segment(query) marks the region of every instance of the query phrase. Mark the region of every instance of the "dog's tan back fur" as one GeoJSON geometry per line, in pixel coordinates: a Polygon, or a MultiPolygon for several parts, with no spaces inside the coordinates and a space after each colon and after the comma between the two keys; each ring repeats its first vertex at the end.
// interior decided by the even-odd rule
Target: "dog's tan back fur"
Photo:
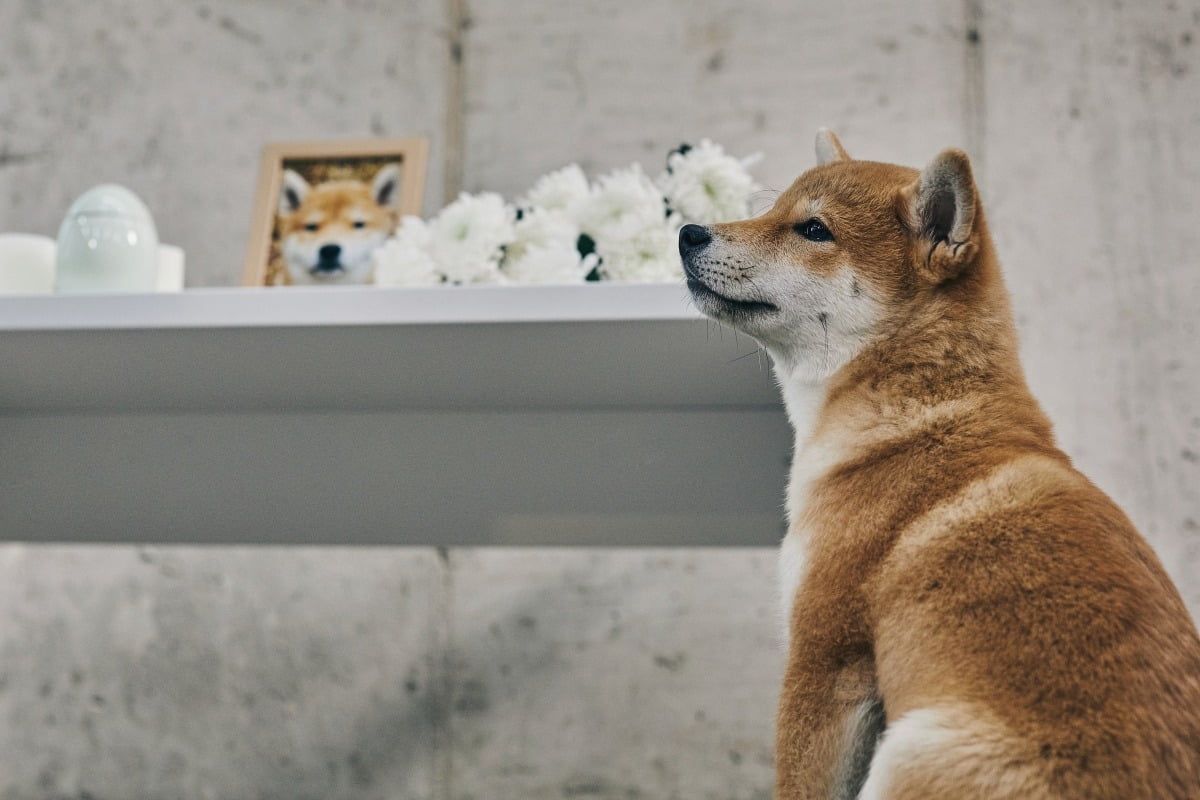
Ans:
{"type": "MultiPolygon", "coordinates": [[[[829,163],[804,174],[765,216],[708,228],[720,247],[715,256],[693,257],[689,277],[738,300],[771,301],[769,264],[789,264],[823,280],[850,270],[854,292],[871,298],[875,322],[851,357],[821,382],[821,399],[809,433],[799,431],[789,533],[805,556],[791,608],[789,660],[778,720],[778,798],[854,797],[923,800],[942,798],[1200,798],[1200,640],[1182,601],[1153,552],[1114,503],[1076,470],[1054,442],[1050,423],[1025,385],[1007,293],[965,156],[950,151],[941,161],[959,191],[957,224],[965,239],[931,235],[914,216],[915,195],[941,174],[847,159],[839,146],[825,148],[829,163]],[[793,226],[816,213],[834,233],[836,246],[816,246],[797,237],[793,226]],[[887,727],[880,743],[857,720],[874,704],[881,704],[887,727]],[[869,775],[850,774],[872,758],[869,775]]],[[[752,315],[730,310],[726,319],[758,336],[781,364],[787,360],[783,335],[752,315]]]]}

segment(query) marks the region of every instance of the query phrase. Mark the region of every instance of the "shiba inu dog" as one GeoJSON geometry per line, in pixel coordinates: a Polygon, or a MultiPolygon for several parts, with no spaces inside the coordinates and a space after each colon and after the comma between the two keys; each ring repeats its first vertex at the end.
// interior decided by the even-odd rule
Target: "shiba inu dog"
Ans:
{"type": "Polygon", "coordinates": [[[927,800],[1085,798],[1096,800],[1200,798],[1200,637],[1177,591],[1151,549],[1116,505],[1078,471],[1056,446],[1050,423],[1028,390],[1020,365],[1013,316],[968,159],[958,150],[943,151],[923,170],[850,159],[831,131],[817,136],[818,167],[804,173],[763,216],[742,222],[681,228],[679,246],[690,292],[702,313],[753,336],[770,355],[797,441],[787,496],[789,528],[781,547],[781,574],[789,632],[788,660],[777,720],[777,798],[927,800]]]}
{"type": "Polygon", "coordinates": [[[328,181],[311,187],[296,171],[284,170],[279,199],[279,233],[286,274],[291,284],[363,284],[371,281],[371,253],[385,241],[395,227],[400,171],[399,164],[389,164],[379,170],[370,186],[359,180],[328,181]]]}

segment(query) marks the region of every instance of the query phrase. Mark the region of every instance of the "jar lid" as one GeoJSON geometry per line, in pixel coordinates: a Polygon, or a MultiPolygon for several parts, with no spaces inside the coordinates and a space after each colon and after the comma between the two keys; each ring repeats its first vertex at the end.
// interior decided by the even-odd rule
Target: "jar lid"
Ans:
{"type": "Polygon", "coordinates": [[[74,201],[67,213],[68,217],[84,216],[91,217],[118,217],[148,222],[153,225],[152,215],[142,200],[131,190],[116,184],[102,184],[91,188],[74,201]]]}

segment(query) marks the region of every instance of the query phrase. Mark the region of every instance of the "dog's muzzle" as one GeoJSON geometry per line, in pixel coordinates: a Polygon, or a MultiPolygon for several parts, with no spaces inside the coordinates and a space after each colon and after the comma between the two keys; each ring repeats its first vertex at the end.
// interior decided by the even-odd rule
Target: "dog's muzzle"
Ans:
{"type": "Polygon", "coordinates": [[[746,317],[752,314],[778,311],[778,307],[772,303],[760,300],[740,300],[728,297],[714,289],[702,276],[696,262],[713,241],[713,235],[709,229],[701,225],[689,224],[680,228],[678,244],[687,286],[701,310],[708,315],[721,317],[736,316],[746,317]]]}
{"type": "Polygon", "coordinates": [[[318,252],[318,261],[311,271],[313,274],[332,273],[344,271],[344,267],[341,262],[341,257],[342,249],[340,245],[330,244],[321,247],[318,252]]]}

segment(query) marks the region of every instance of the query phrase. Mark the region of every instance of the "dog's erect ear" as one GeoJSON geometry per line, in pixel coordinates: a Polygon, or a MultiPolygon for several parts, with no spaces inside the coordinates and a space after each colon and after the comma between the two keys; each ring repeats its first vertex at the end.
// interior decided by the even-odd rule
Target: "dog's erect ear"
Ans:
{"type": "Polygon", "coordinates": [[[290,214],[298,209],[311,188],[305,179],[291,169],[285,169],[283,173],[279,199],[278,214],[283,215],[290,214]]]}
{"type": "Polygon", "coordinates": [[[390,163],[381,168],[374,178],[372,186],[372,195],[377,203],[384,208],[396,209],[399,199],[400,164],[390,163]]]}
{"type": "Polygon", "coordinates": [[[903,190],[902,203],[909,228],[921,245],[922,258],[918,268],[928,273],[927,277],[936,283],[954,277],[973,260],[978,251],[975,221],[978,199],[969,159],[962,150],[948,149],[941,152],[921,173],[916,182],[903,190]]]}
{"type": "Polygon", "coordinates": [[[849,156],[832,130],[823,127],[818,129],[816,135],[815,146],[818,165],[820,166],[837,161],[847,161],[851,160],[849,156]]]}

